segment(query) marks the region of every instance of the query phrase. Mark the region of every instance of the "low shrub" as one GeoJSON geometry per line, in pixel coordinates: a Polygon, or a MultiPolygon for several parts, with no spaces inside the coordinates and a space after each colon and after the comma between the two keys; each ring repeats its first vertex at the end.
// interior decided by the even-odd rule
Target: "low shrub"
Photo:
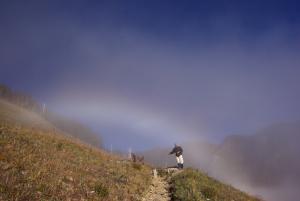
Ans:
{"type": "Polygon", "coordinates": [[[57,146],[57,150],[59,150],[59,151],[63,149],[63,144],[62,143],[58,143],[57,146]]]}
{"type": "Polygon", "coordinates": [[[104,198],[108,196],[109,194],[108,188],[106,187],[101,183],[98,183],[96,184],[94,189],[98,196],[101,196],[99,197],[104,198]]]}
{"type": "Polygon", "coordinates": [[[132,163],[132,167],[137,170],[141,170],[142,169],[142,165],[139,163],[132,163]]]}

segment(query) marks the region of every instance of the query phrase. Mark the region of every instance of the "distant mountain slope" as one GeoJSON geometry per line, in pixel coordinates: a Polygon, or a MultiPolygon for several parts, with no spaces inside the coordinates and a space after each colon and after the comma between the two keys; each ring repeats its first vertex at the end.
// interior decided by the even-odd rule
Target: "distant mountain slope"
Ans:
{"type": "Polygon", "coordinates": [[[65,135],[69,135],[74,137],[84,142],[97,147],[101,147],[102,143],[100,136],[92,131],[87,127],[80,123],[58,115],[53,114],[55,113],[47,112],[42,114],[35,111],[32,111],[16,104],[11,103],[6,100],[0,98],[0,121],[14,122],[13,123],[25,126],[30,126],[35,128],[60,131],[61,134],[65,135]]]}
{"type": "Polygon", "coordinates": [[[210,172],[216,177],[223,180],[231,183],[236,186],[244,185],[242,189],[247,189],[252,192],[263,195],[266,200],[277,201],[285,200],[288,201],[294,201],[299,199],[300,195],[299,190],[291,190],[300,188],[300,156],[299,158],[300,148],[299,144],[300,140],[300,125],[299,121],[294,123],[286,123],[276,124],[261,130],[254,135],[248,136],[237,135],[228,137],[224,141],[219,147],[215,155],[215,159],[210,172]]]}
{"type": "Polygon", "coordinates": [[[283,123],[271,126],[260,131],[256,134],[251,136],[231,136],[225,139],[223,143],[220,145],[216,154],[219,160],[216,160],[214,166],[220,168],[224,171],[226,171],[228,176],[233,174],[237,175],[239,174],[255,186],[277,186],[287,181],[291,181],[300,185],[300,157],[299,159],[300,148],[299,144],[300,140],[300,123],[283,123]]]}
{"type": "MultiPolygon", "coordinates": [[[[50,124],[57,129],[67,134],[77,138],[87,143],[97,147],[101,147],[102,141],[100,135],[94,132],[86,126],[78,122],[62,116],[56,114],[50,111],[43,109],[42,104],[39,103],[30,96],[22,92],[17,91],[13,90],[6,85],[0,84],[0,98],[2,106],[3,113],[10,113],[10,116],[4,116],[7,118],[12,118],[12,120],[19,120],[15,122],[25,123],[27,120],[27,123],[31,123],[32,126],[38,126],[35,124],[42,122],[46,123],[49,127],[50,124]],[[13,108],[13,112],[5,111],[6,110],[12,110],[13,108]]],[[[3,119],[5,117],[2,115],[3,119]]]]}
{"type": "Polygon", "coordinates": [[[26,126],[21,126],[9,123],[3,123],[1,119],[0,124],[0,200],[10,201],[17,200],[104,200],[114,201],[125,200],[137,201],[141,199],[143,192],[149,187],[151,178],[151,171],[149,167],[131,162],[106,153],[98,149],[83,144],[72,138],[68,138],[59,133],[50,131],[43,130],[26,126]]]}
{"type": "Polygon", "coordinates": [[[0,98],[14,104],[31,111],[38,112],[36,113],[42,112],[42,106],[29,95],[18,91],[13,90],[9,87],[0,83],[0,98]]]}
{"type": "Polygon", "coordinates": [[[42,129],[54,129],[54,126],[39,115],[34,112],[28,110],[18,106],[0,98],[0,120],[1,122],[5,122],[12,123],[24,126],[34,127],[42,129]]]}
{"type": "Polygon", "coordinates": [[[100,135],[94,132],[86,126],[74,120],[72,120],[66,117],[49,112],[47,112],[43,117],[57,128],[66,133],[70,134],[70,135],[79,139],[82,141],[87,143],[96,147],[102,147],[102,141],[100,135]]]}

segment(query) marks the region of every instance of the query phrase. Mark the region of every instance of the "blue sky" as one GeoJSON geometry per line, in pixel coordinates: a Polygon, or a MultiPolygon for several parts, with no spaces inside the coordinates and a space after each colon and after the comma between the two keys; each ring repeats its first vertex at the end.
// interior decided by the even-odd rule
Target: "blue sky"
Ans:
{"type": "Polygon", "coordinates": [[[103,135],[107,147],[111,144],[118,149],[132,148],[141,150],[156,146],[172,146],[174,142],[178,142],[206,138],[213,141],[219,141],[229,134],[250,134],[263,127],[282,121],[298,121],[300,117],[299,65],[300,35],[300,4],[296,1],[184,1],[20,1],[0,1],[0,82],[33,95],[38,100],[45,103],[54,111],[84,122],[103,135]]]}

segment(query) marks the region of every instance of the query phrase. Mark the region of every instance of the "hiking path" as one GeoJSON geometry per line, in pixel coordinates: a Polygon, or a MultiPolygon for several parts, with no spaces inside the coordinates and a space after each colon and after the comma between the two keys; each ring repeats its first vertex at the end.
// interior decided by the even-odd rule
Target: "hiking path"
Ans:
{"type": "Polygon", "coordinates": [[[169,192],[169,184],[166,180],[165,178],[158,176],[153,178],[152,183],[148,191],[142,201],[170,201],[171,199],[169,192]]]}

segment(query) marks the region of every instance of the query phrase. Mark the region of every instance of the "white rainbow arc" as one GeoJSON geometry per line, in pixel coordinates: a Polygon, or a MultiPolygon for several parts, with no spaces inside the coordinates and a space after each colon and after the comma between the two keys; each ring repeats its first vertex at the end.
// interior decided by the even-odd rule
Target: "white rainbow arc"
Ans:
{"type": "Polygon", "coordinates": [[[77,118],[86,120],[95,124],[100,122],[118,126],[119,125],[125,126],[134,130],[142,136],[149,138],[157,138],[161,140],[171,141],[171,143],[189,139],[199,138],[199,131],[195,129],[185,127],[184,124],[176,121],[172,118],[161,112],[141,106],[140,105],[127,102],[119,98],[111,98],[107,99],[99,98],[99,101],[87,101],[79,100],[70,102],[64,101],[60,101],[56,103],[56,108],[58,108],[61,113],[77,118]]]}

